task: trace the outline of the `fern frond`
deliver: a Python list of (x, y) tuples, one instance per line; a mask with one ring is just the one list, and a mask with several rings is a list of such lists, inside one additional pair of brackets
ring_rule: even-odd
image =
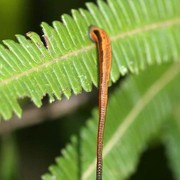
[[(166, 147), (167, 151), (167, 156), (169, 160), (170, 168), (171, 168), (175, 179), (179, 180), (180, 178), (180, 142), (180, 115), (179, 111), (180, 109), (180, 105), (175, 103), (174, 102), (173, 114), (174, 112), (173, 116), (170, 116), (169, 121), (165, 126), (166, 127), (165, 130), (163, 138), (165, 147)], [(180, 95), (179, 98), (176, 99), (180, 99)], [(176, 114), (178, 115), (176, 118)], [(179, 118), (177, 118), (178, 116)]]
[(81, 9), (72, 11), (72, 16), (66, 15), (62, 15), (62, 23), (58, 21), (53, 21), (53, 28), (46, 23), (42, 23), (42, 27), (46, 44), (46, 48), (40, 38), (35, 32), (28, 33), (29, 39), (21, 35), (17, 35), (18, 44), (11, 40), (3, 40), (4, 45), (0, 45), (0, 115), (5, 119), (11, 118), (13, 111), (20, 117), (22, 112), (17, 100), (18, 99), (26, 96), (31, 98), (34, 103), (39, 107), (41, 106), (41, 100), (44, 95), (48, 94), (50, 98), (50, 102), (54, 101), (54, 97), (61, 99), (61, 95), (65, 95), (68, 99), (72, 93), (77, 94), (82, 92), (82, 90), (89, 92), (92, 88), (92, 84), (97, 85), (97, 55), (95, 45), (89, 40), (88, 33), (88, 26), (92, 24), (99, 26), (107, 31), (112, 41), (113, 57), (111, 76), (111, 80), (114, 82), (122, 75), (132, 72), (139, 72), (139, 70), (144, 69), (148, 66), (154, 64), (160, 64), (169, 61), (179, 61), (180, 18), (179, 8), (180, 4), (180, 0), (163, 1), (165, 0), (147, 0), (146, 3), (142, 0), (137, 0), (133, 1), (129, 0), (125, 1), (121, 0), (109, 0), (106, 4), (104, 1), (98, 0), (98, 6), (92, 3), (87, 3), (88, 10)]
[[(175, 64), (158, 67), (154, 66), (137, 76), (131, 76), (121, 84), (121, 88), (117, 88), (115, 92), (111, 95), (108, 106), (108, 110), (105, 133), (104, 152), (104, 160), (103, 179), (108, 180), (110, 176), (113, 179), (127, 179), (135, 170), (140, 155), (147, 147), (149, 141), (158, 136), (172, 111), (174, 101), (172, 100), (179, 96), (180, 62)], [(72, 143), (66, 147), (66, 149), (62, 151), (63, 156), (56, 159), (57, 164), (49, 167), (51, 174), (47, 174), (42, 177), (43, 180), (58, 179), (62, 179), (66, 180), (71, 179), (79, 179), (88, 180), (95, 179), (96, 149), (96, 138), (98, 118), (98, 110), (96, 109), (91, 120), (89, 120), (86, 128), (82, 129), (78, 137), (72, 137)]]

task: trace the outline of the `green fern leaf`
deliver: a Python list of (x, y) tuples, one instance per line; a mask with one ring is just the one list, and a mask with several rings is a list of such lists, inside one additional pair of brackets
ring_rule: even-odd
[[(174, 101), (172, 100), (180, 96), (179, 95), (180, 63), (175, 63), (175, 64), (158, 67), (154, 66), (137, 76), (129, 76), (127, 80), (122, 83), (121, 88), (117, 88), (115, 92), (111, 95), (108, 106), (108, 110), (105, 133), (104, 152), (104, 158), (103, 179), (108, 180), (110, 176), (113, 179), (127, 179), (135, 170), (140, 155), (147, 147), (149, 141), (158, 136), (171, 113)], [(87, 127), (83, 129), (78, 136), (72, 138), (72, 143), (66, 147), (66, 149), (62, 151), (63, 156), (56, 159), (57, 164), (50, 167), (51, 174), (47, 174), (42, 177), (43, 180), (61, 179), (65, 180), (72, 179), (79, 179), (88, 180), (95, 179), (96, 149), (96, 138), (98, 118), (98, 110), (96, 109), (91, 120), (88, 121)]]
[(142, 0), (133, 1), (129, 0), (125, 1), (121, 0), (109, 0), (106, 4), (104, 1), (98, 0), (98, 7), (92, 3), (87, 3), (88, 11), (81, 9), (72, 11), (72, 16), (66, 15), (62, 15), (62, 24), (58, 21), (53, 21), (53, 28), (46, 23), (42, 23), (42, 27), (46, 44), (46, 48), (40, 38), (36, 33), (32, 32), (27, 34), (30, 39), (20, 35), (16, 35), (18, 43), (11, 40), (3, 40), (4, 45), (0, 45), (0, 115), (5, 119), (11, 118), (13, 111), (19, 116), (21, 116), (22, 111), (17, 100), (18, 98), (27, 97), (31, 98), (38, 108), (42, 103), (41, 101), (44, 95), (48, 94), (50, 98), (50, 102), (54, 101), (54, 97), (61, 100), (62, 94), (69, 98), (72, 93), (77, 94), (83, 91), (88, 92), (92, 90), (92, 85), (97, 86), (97, 61), (96, 46), (89, 40), (88, 33), (88, 26), (93, 24), (103, 28), (107, 31), (112, 41), (113, 59), (111, 77), (113, 83), (121, 76), (131, 72), (136, 73), (150, 65), (155, 64), (161, 64), (168, 61), (179, 61), (180, 17), (179, 9), (180, 5), (180, 0), (174, 0), (169, 1), (159, 0), (148, 0), (145, 2)]
[[(174, 103), (174, 108), (173, 112), (175, 116), (174, 117), (172, 115), (169, 121), (170, 122), (165, 125), (166, 126), (163, 139), (167, 150), (167, 158), (168, 156), (170, 166), (174, 175), (174, 178), (178, 180), (180, 179), (180, 152), (179, 154), (180, 150), (180, 120), (179, 122), (180, 116), (180, 105), (176, 103)], [(180, 99), (180, 96), (179, 98), (176, 99)], [(176, 115), (177, 115), (179, 116), (176, 117)], [(174, 102), (176, 102), (175, 100)]]

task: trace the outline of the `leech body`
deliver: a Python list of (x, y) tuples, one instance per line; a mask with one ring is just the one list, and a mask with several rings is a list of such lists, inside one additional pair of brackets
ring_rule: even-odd
[(99, 121), (98, 126), (97, 145), (97, 156), (96, 175), (96, 180), (102, 180), (102, 169), (103, 159), (102, 155), (103, 149), (103, 141), (104, 131), (106, 116), (108, 97), (108, 84), (110, 75), (111, 65), (112, 54), (111, 53), (111, 45), (110, 40), (106, 32), (103, 30), (99, 28), (94, 26), (90, 26), (89, 29), (89, 34), (91, 39), (97, 43), (98, 49), (99, 69)]

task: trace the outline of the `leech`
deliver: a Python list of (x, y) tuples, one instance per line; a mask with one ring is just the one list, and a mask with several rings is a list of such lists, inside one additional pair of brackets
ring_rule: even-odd
[(102, 173), (103, 159), (102, 154), (103, 156), (103, 143), (104, 131), (106, 116), (107, 109), (108, 95), (108, 84), (110, 75), (111, 65), (112, 56), (111, 51), (111, 45), (110, 40), (106, 32), (103, 30), (99, 28), (94, 26), (90, 26), (89, 29), (89, 34), (91, 39), (95, 42), (96, 42), (98, 48), (99, 74), (99, 119), (98, 126), (97, 145), (97, 155), (96, 174), (96, 180), (102, 180)]

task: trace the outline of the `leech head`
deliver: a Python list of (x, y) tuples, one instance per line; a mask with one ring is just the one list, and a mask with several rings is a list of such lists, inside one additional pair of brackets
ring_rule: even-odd
[(90, 38), (93, 42), (97, 42), (98, 40), (98, 33), (100, 29), (97, 27), (92, 25), (90, 26), (89, 27), (89, 36)]

